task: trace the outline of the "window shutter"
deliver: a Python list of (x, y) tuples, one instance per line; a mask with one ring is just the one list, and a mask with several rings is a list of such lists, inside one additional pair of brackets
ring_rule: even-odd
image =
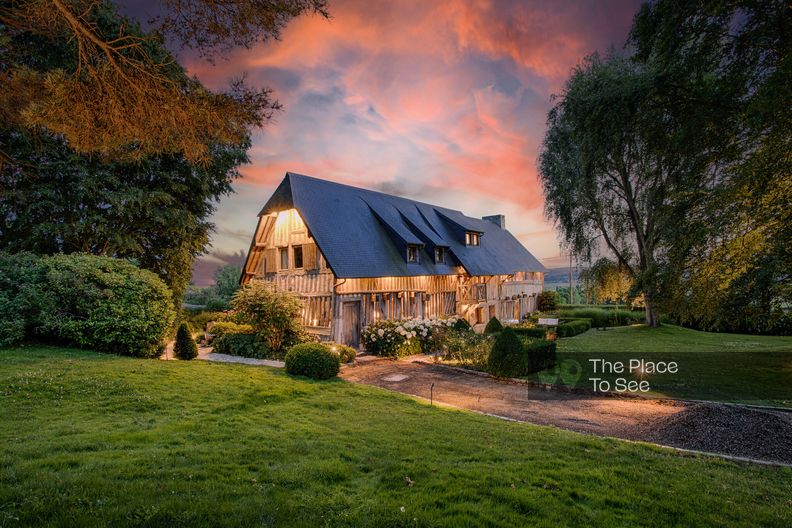
[(274, 248), (269, 248), (264, 251), (264, 273), (273, 273), (277, 271), (276, 259), (277, 255), (277, 250)]
[(303, 266), (306, 271), (314, 271), (319, 269), (319, 263), (317, 247), (315, 243), (307, 243), (303, 245)]

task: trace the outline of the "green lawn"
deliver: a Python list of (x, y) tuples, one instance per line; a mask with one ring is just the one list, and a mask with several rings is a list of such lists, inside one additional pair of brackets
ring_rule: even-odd
[(338, 526), (517, 526), (789, 526), (792, 518), (792, 469), (730, 462), (714, 458), (681, 455), (664, 449), (506, 421), (462, 411), (437, 408), (394, 393), (339, 381), (315, 382), (291, 378), (279, 370), (241, 365), (129, 359), (74, 350), (38, 347), (0, 351), (0, 526)]
[(646, 379), (652, 389), (650, 394), (685, 398), (775, 405), (792, 407), (792, 337), (760, 336), (701, 332), (680, 327), (667, 325), (653, 329), (640, 325), (602, 330), (591, 330), (576, 337), (558, 339), (558, 360), (573, 359), (584, 368), (576, 386), (594, 387), (587, 379), (597, 376), (612, 382), (625, 375), (616, 373), (600, 376), (594, 373), (589, 359), (598, 358), (626, 362), (630, 359), (644, 359), (648, 361), (676, 361), (679, 367), (678, 374), (647, 374), (640, 378), (636, 376), (626, 376), (630, 379)]

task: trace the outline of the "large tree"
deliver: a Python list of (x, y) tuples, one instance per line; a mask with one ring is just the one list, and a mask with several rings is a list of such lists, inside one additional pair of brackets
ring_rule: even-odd
[(684, 131), (688, 139), (681, 144), (685, 156), (699, 156), (709, 152), (708, 161), (693, 178), (703, 178), (715, 171), (721, 176), (696, 214), (679, 215), (680, 232), (686, 235), (675, 243), (675, 255), (664, 268), (662, 280), (665, 306), (684, 321), (704, 328), (758, 332), (792, 332), (792, 318), (785, 307), (792, 303), (792, 176), (792, 42), (792, 4), (784, 0), (711, 0), (700, 2), (661, 1), (647, 2), (636, 16), (630, 38), (635, 62), (655, 72), (657, 79), (657, 102), (677, 131)]
[(706, 164), (705, 156), (682, 156), (682, 135), (675, 132), (656, 100), (657, 78), (652, 71), (614, 53), (602, 59), (595, 53), (574, 70), (548, 119), (548, 128), (539, 161), (540, 176), (545, 192), (545, 209), (548, 216), (557, 222), (566, 244), (586, 261), (598, 253), (610, 253), (635, 283), (635, 288), (644, 295), (648, 325), (658, 325), (654, 299), (658, 291), (658, 271), (671, 253), (680, 234), (677, 221), (680, 211), (695, 211), (697, 199), (705, 193), (716, 174), (706, 178), (689, 178)]
[(0, 248), (11, 251), (29, 251), (41, 254), (83, 252), (129, 259), (158, 274), (173, 290), (175, 300), (180, 304), (186, 286), (189, 282), (194, 258), (203, 252), (213, 226), (209, 220), (218, 199), (231, 191), (231, 182), (238, 175), (237, 167), (247, 160), (246, 145), (213, 145), (207, 164), (192, 165), (181, 155), (151, 156), (137, 162), (108, 162), (73, 152), (61, 138), (38, 135), (33, 137), (22, 131), (0, 132), (0, 145), (24, 158), (26, 162), (15, 168), (7, 166), (0, 170)]
[[(308, 12), (326, 16), (326, 0), (286, 0), (268, 1), (166, 0), (163, 4), (164, 14), (155, 21), (152, 32), (142, 32), (136, 22), (118, 16), (115, 6), (107, 0), (1, 0), (0, 5), (0, 116), (5, 124), (62, 135), (77, 152), (137, 159), (150, 155), (181, 154), (192, 162), (208, 162), (212, 144), (244, 144), (251, 127), (261, 126), (279, 106), (268, 89), (252, 89), (235, 80), (226, 92), (214, 93), (186, 74), (164, 46), (165, 41), (198, 49), (206, 58), (233, 47), (244, 47), (279, 36), (281, 30), (292, 18)], [(29, 61), (30, 46), (57, 47), (61, 55), (57, 61)], [(1, 162), (14, 164), (13, 153), (3, 152)]]

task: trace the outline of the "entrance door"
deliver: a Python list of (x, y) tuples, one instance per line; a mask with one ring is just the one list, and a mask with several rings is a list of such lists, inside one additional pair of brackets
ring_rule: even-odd
[(360, 301), (354, 301), (352, 302), (343, 302), (342, 310), (343, 338), (343, 343), (354, 348), (358, 348), (360, 344), (361, 329), (360, 328), (360, 309), (361, 305)]

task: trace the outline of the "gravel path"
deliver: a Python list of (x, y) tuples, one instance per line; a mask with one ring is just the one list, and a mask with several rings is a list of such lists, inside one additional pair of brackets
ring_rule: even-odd
[(459, 407), (541, 425), (549, 425), (574, 431), (661, 444), (682, 448), (778, 462), (792, 463), (792, 412), (758, 410), (736, 405), (708, 404), (691, 404), (670, 400), (627, 398), (556, 391), (474, 375), (440, 366), (411, 362), (362, 357), (353, 365), (342, 368), (341, 377), (352, 382), (373, 385)]

